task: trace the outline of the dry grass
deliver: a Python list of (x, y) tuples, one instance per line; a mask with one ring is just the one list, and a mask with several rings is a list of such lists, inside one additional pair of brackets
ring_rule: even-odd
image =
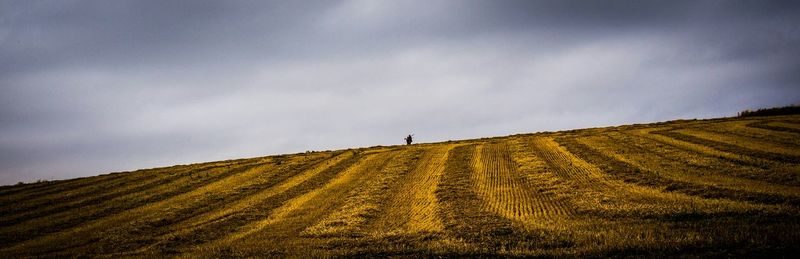
[(412, 234), (428, 232), (440, 232), (444, 229), (441, 221), (436, 214), (439, 206), (435, 194), (439, 181), (444, 170), (444, 164), (455, 145), (443, 145), (426, 149), (413, 169), (403, 179), (403, 183), (396, 187), (395, 195), (391, 197), (385, 212), (378, 216), (377, 222), (373, 227), (374, 235), (405, 234)]
[(69, 180), (0, 187), (0, 254), (9, 257), (133, 256), (138, 257), (241, 257), (413, 256), (558, 256), (583, 257), (632, 256), (789, 256), (800, 248), (800, 115), (683, 121), (557, 132), (442, 143), (306, 153), (158, 168)]

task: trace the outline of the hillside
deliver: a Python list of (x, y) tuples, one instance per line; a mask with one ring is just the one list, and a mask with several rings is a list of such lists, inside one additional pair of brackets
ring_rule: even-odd
[(556, 256), (665, 255), (783, 255), (796, 252), (800, 246), (800, 115), (684, 121), (542, 133), (449, 142), (304, 153), (166, 167), (76, 179), (0, 187), (0, 252), (4, 257), (100, 255), (111, 256), (197, 256), (446, 255), (531, 255)]

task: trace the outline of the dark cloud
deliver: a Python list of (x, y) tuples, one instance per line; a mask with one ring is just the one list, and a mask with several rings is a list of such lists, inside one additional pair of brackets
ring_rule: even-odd
[(791, 1), (364, 1), (20, 1), (0, 3), (0, 141), (0, 183), (85, 176), (102, 172), (280, 153), (401, 143), (404, 135), (413, 131), (421, 142), (684, 118), (730, 116), (742, 109), (798, 103), (800, 96), (798, 72), (800, 48), (800, 4)]

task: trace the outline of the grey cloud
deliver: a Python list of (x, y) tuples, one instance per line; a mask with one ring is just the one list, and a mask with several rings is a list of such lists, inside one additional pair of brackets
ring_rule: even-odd
[(400, 143), (404, 135), (413, 131), (422, 142), (684, 118), (729, 116), (742, 109), (789, 104), (800, 100), (797, 56), (800, 52), (800, 5), (793, 1), (599, 1), (353, 1), (34, 1), (0, 3), (0, 143), (0, 183), (85, 176), (103, 172), (259, 155)]

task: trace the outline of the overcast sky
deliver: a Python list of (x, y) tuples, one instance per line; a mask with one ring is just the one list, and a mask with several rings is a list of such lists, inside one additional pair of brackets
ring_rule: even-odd
[(553, 130), (695, 118), (731, 116), (744, 109), (800, 103), (800, 9), (799, 1), (406, 1), (365, 0), (361, 1), (69, 1), (0, 0), (0, 184), (95, 175), (108, 172), (264, 155), (402, 143), (405, 135), (413, 132), (418, 142), (431, 142)]

